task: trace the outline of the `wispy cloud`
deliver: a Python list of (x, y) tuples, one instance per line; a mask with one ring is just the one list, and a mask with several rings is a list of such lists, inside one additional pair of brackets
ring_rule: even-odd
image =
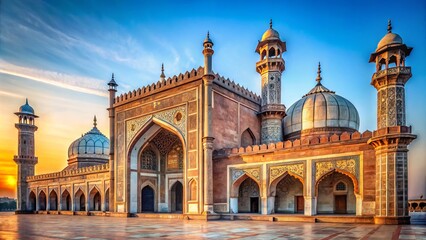
[(107, 97), (107, 93), (105, 83), (104, 81), (97, 79), (79, 76), (75, 75), (71, 75), (47, 70), (24, 67), (12, 64), (3, 60), (0, 60), (0, 73), (21, 77), (31, 80), (48, 84), (66, 89), (88, 94), (96, 95), (98, 96)]
[(20, 99), (25, 98), (21, 95), (9, 92), (1, 91), (0, 89), (0, 95), (11, 97)]

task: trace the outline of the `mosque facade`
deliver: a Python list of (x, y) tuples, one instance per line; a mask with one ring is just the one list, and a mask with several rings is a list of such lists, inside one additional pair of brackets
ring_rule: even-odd
[(360, 117), (355, 106), (347, 99), (324, 86), (319, 65), (315, 85), (300, 99), (287, 108), (281, 101), (282, 74), (285, 70), (284, 54), (288, 49), (271, 23), (254, 50), (260, 55), (255, 67), (261, 84), (260, 96), (214, 72), (212, 68), (213, 42), (208, 34), (203, 44), (204, 66), (169, 78), (165, 77), (163, 68), (159, 82), (116, 96), (118, 85), (113, 75), (109, 83), (109, 104), (110, 136), (106, 137), (97, 129), (96, 118), (92, 129), (71, 144), (68, 151), (68, 166), (60, 172), (38, 175), (33, 174), (38, 160), (35, 156), (34, 134), (36, 130), (34, 109), (26, 102), (16, 114), (20, 120), (16, 123), (19, 139), (18, 155), (14, 159), (18, 166), (18, 212), (28, 211), (41, 213), (103, 215), (128, 215), (167, 213), (177, 213), (190, 219), (215, 219), (227, 216), (282, 216), (293, 215), (304, 216), (348, 214), (357, 217), (370, 217), (377, 224), (409, 223), (407, 191), (408, 185), (407, 174), (408, 146), (416, 137), (406, 124), (405, 97), (404, 86), (411, 76), (411, 68), (405, 65), (405, 60), (412, 51), (393, 30), (389, 22), (388, 31), (368, 60), (376, 65), (376, 72), (372, 74), (371, 85), (377, 89), (377, 130), (359, 132)]

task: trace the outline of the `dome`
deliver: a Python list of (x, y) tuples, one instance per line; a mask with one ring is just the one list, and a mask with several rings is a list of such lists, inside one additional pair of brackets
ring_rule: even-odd
[(86, 158), (107, 159), (109, 158), (109, 139), (97, 129), (96, 124), (96, 117), (94, 123), (94, 127), (90, 131), (86, 133), (81, 137), (76, 140), (69, 146), (68, 153), (68, 158), (82, 157)]
[(392, 27), (391, 20), (389, 20), (388, 23), (388, 27), (387, 29), (388, 33), (382, 38), (378, 44), (376, 51), (376, 52), (382, 48), (389, 45), (398, 44), (403, 44), (403, 40), (402, 39), (398, 34), (394, 33), (392, 33)]
[(334, 133), (340, 133), (345, 131), (352, 132), (359, 130), (359, 117), (358, 112), (354, 105), (348, 100), (336, 94), (325, 87), (321, 83), (321, 78), (318, 74), (317, 84), (312, 90), (291, 106), (288, 108), (286, 117), (284, 119), (284, 135), (288, 138), (293, 138), (305, 135), (318, 135)]
[(26, 99), (26, 103), (19, 108), (19, 112), (21, 113), (34, 115), (34, 110), (28, 103), (28, 99)]
[(268, 40), (273, 40), (280, 39), (279, 34), (277, 31), (271, 28), (269, 28), (262, 36), (261, 41)]
[(377, 46), (377, 47), (376, 51), (384, 47), (385, 46), (395, 44), (403, 44), (403, 40), (402, 39), (399, 35), (395, 33), (389, 32), (381, 39)]

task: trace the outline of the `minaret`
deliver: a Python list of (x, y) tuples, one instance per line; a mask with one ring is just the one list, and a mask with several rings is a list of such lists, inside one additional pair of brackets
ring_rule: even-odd
[(371, 54), (370, 62), (376, 62), (376, 72), (373, 74), (371, 84), (377, 89), (377, 130), (373, 132), (373, 136), (368, 142), (375, 148), (376, 156), (376, 211), (375, 222), (378, 224), (404, 224), (409, 223), (407, 190), (408, 186), (408, 169), (407, 165), (408, 157), (408, 144), (417, 137), (411, 133), (411, 127), (406, 126), (405, 95), (405, 91), (404, 84), (412, 77), (411, 68), (405, 66), (405, 58), (410, 55), (412, 48), (405, 45), (399, 35), (392, 32), (391, 22), (389, 20), (388, 27), (388, 32), (380, 41), (375, 52)]
[(26, 180), (28, 176), (34, 176), (34, 167), (38, 160), (35, 156), (35, 151), (34, 132), (38, 129), (35, 125), (35, 118), (39, 118), (34, 113), (33, 109), (28, 103), (28, 99), (26, 99), (26, 103), (20, 107), (19, 112), (14, 113), (19, 117), (19, 122), (14, 125), (18, 130), (18, 155), (14, 155), (14, 160), (18, 166), (17, 193), (17, 211), (25, 211), (30, 210), (30, 206), (27, 205), (28, 193), (28, 185)]
[(203, 126), (203, 152), (204, 174), (204, 200), (204, 214), (213, 214), (213, 165), (212, 161), (213, 143), (214, 139), (212, 136), (211, 126), (212, 124), (212, 89), (213, 81), (215, 77), (212, 71), (212, 56), (214, 53), (213, 47), (213, 43), (208, 32), (206, 38), (203, 43), (204, 48), (202, 52), (204, 56), (204, 74), (202, 78), (203, 80), (204, 91), (203, 92)]
[(109, 126), (110, 130), (110, 148), (109, 165), (110, 179), (109, 202), (109, 211), (114, 211), (115, 207), (114, 196), (114, 189), (115, 185), (114, 180), (115, 179), (114, 174), (114, 163), (115, 135), (115, 108), (114, 110), (115, 95), (117, 91), (117, 87), (118, 85), (115, 81), (114, 77), (114, 73), (112, 73), (112, 75), (111, 79), (108, 84), (109, 88), (108, 90), (109, 94), (109, 108), (107, 109), (109, 112), (109, 118), (110, 122)]
[(279, 33), (272, 28), (272, 19), (270, 22), (270, 27), (263, 35), (256, 48), (256, 52), (260, 54), (260, 59), (256, 64), (256, 70), (261, 76), (261, 94), (262, 98), (260, 115), (261, 117), (261, 144), (267, 144), (273, 142), (278, 142), (283, 140), (282, 121), (285, 115), (285, 106), (281, 102), (281, 87), (282, 73), (285, 68), (285, 63), (282, 55), (286, 50), (286, 43), (280, 40)]

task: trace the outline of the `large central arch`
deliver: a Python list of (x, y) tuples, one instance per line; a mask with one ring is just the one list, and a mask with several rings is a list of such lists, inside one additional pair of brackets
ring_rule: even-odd
[[(154, 199), (155, 203), (154, 207), (154, 211), (163, 212), (171, 212), (171, 207), (170, 202), (171, 186), (173, 181), (179, 180), (183, 183), (186, 160), (186, 141), (183, 134), (176, 128), (172, 125), (160, 119), (154, 117), (149, 120), (144, 125), (130, 142), (127, 155), (130, 163), (129, 174), (129, 180), (130, 186), (129, 197), (130, 201), (128, 204), (129, 212), (134, 213), (142, 210), (142, 186), (146, 187), (146, 181), (151, 182), (151, 188), (153, 188), (155, 196)], [(167, 154), (157, 154), (165, 149), (164, 145), (155, 147), (153, 142), (158, 135), (165, 132), (174, 136), (179, 143), (178, 150), (180, 155), (178, 155), (181, 163), (176, 170), (169, 171), (170, 166), (176, 166), (168, 164), (169, 157), (175, 157), (175, 155), (171, 156)], [(142, 150), (151, 145), (153, 150), (149, 152), (158, 153), (154, 156), (161, 155), (154, 159), (158, 162), (156, 167), (146, 169), (141, 169), (142, 164), (150, 166), (147, 162), (151, 157), (141, 162), (143, 154)], [(187, 207), (183, 203), (182, 210), (184, 213)], [(187, 194), (182, 194), (183, 198), (182, 203), (186, 202), (185, 195)], [(183, 192), (186, 192), (185, 184), (183, 184)], [(172, 145), (169, 150), (170, 152), (175, 145)], [(164, 190), (161, 192), (160, 188)]]

